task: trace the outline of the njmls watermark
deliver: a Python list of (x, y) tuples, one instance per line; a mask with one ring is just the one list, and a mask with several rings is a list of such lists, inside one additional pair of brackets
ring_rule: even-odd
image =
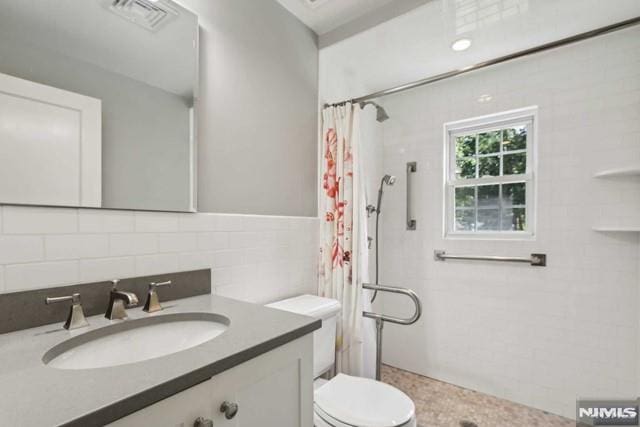
[(639, 426), (640, 404), (640, 399), (632, 400), (606, 400), (586, 399), (577, 401), (576, 410), (576, 424), (578, 427), (589, 426)]

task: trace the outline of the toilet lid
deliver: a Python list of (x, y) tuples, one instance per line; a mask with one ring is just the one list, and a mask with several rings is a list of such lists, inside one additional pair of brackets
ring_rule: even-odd
[(401, 426), (411, 420), (415, 412), (415, 406), (411, 399), (401, 391), (384, 383), (368, 379), (340, 374), (315, 391), (314, 403), (320, 410), (335, 419), (345, 424), (353, 426), (380, 427), (394, 427)]

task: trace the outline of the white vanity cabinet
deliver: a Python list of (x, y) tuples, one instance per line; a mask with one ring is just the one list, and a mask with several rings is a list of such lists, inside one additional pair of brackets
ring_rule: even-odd
[[(222, 427), (313, 427), (313, 335), (309, 334), (221, 373), (207, 381), (154, 404), (109, 425), (115, 427), (136, 427), (140, 426), (175, 427), (207, 426)], [(226, 402), (239, 406), (237, 414), (229, 419), (221, 411), (221, 406)], [(199, 417), (214, 424), (198, 424), (196, 421)]]

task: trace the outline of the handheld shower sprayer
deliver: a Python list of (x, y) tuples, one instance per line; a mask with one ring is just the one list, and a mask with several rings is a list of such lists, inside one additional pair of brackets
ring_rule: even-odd
[(382, 178), (381, 183), (379, 189), (378, 195), (378, 199), (376, 209), (376, 213), (380, 215), (381, 209), (382, 199), (385, 185), (392, 186), (394, 185), (396, 181), (396, 177), (391, 175), (386, 175)]

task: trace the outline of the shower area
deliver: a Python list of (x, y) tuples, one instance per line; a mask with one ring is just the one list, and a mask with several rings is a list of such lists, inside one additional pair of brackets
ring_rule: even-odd
[[(404, 46), (415, 53), (418, 34), (440, 41), (437, 30), (449, 35), (446, 40), (460, 38), (458, 31), (442, 28), (446, 17), (458, 13), (452, 2), (434, 1), (412, 12), (321, 51), (321, 101), (337, 102), (434, 75), (414, 88), (364, 100), (360, 120), (363, 166), (368, 204), (369, 274), (372, 283), (413, 289), (423, 302), (422, 318), (413, 326), (386, 325), (382, 336), (383, 380), (415, 392), (423, 380), (424, 392), (412, 394), (424, 425), (514, 425), (575, 425), (577, 399), (635, 399), (640, 393), (640, 85), (640, 26), (627, 20), (639, 9), (631, 5), (608, 22), (575, 23), (559, 32), (553, 40), (506, 41), (503, 51), (442, 52), (442, 56), (403, 52)], [(437, 404), (454, 412), (456, 404), (472, 396), (483, 396), (476, 408), (505, 405), (521, 405), (524, 418), (510, 419), (511, 406), (495, 419), (452, 416), (452, 421), (435, 422)], [(522, 2), (496, 2), (504, 12), (506, 3), (520, 5), (513, 17), (504, 15), (484, 30), (492, 36), (520, 27), (531, 28), (532, 3)], [(412, 310), (405, 298), (386, 293), (373, 296), (373, 311), (406, 318)], [(375, 62), (404, 62), (404, 66), (375, 68)], [(505, 55), (545, 45), (515, 59)], [(558, 22), (570, 16), (556, 9)], [(612, 23), (625, 21), (625, 26), (607, 28)], [(474, 70), (464, 67), (492, 61)], [(476, 36), (487, 43), (493, 38)], [(584, 38), (567, 39), (581, 33)]]

